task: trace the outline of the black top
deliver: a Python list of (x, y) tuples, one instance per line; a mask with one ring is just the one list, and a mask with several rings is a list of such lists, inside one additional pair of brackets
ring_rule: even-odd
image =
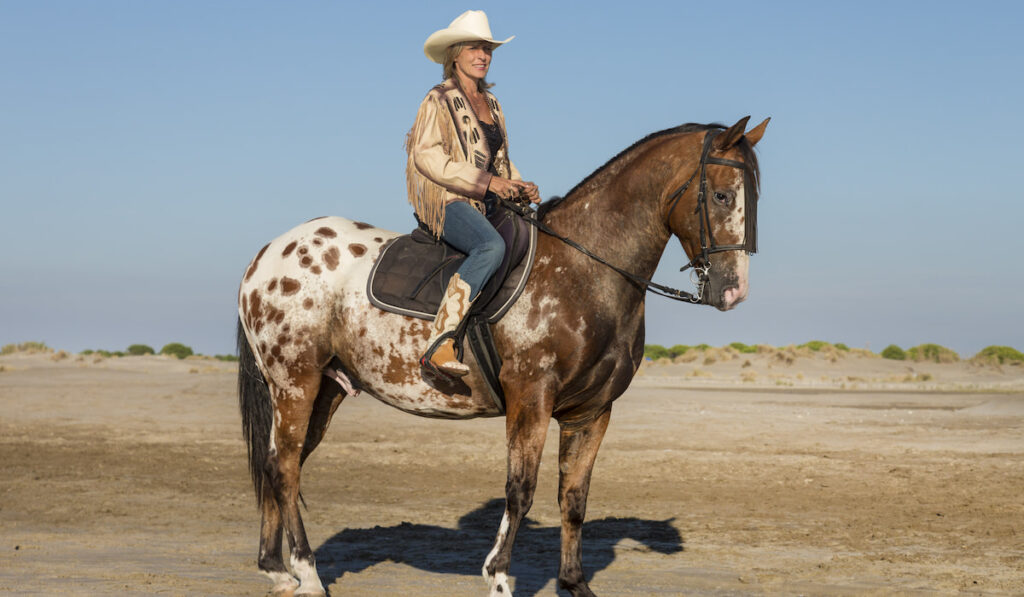
[(494, 165), (494, 157), (503, 144), (503, 139), (500, 128), (497, 124), (489, 124), (483, 121), (479, 121), (485, 135), (490, 153), (492, 157), (488, 169), (493, 174), (497, 174)]

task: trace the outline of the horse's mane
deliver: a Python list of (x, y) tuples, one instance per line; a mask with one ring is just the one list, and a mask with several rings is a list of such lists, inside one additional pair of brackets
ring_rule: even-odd
[[(716, 129), (723, 130), (727, 127), (719, 123), (702, 124), (694, 123), (687, 123), (682, 125), (652, 133), (637, 141), (611, 158), (576, 185), (567, 193), (563, 196), (554, 196), (543, 202), (537, 209), (538, 219), (543, 220), (547, 213), (603, 172), (612, 164), (637, 148), (654, 139), (669, 135), (700, 132)], [(756, 156), (749, 142), (744, 137), (738, 146), (743, 156), (744, 161), (752, 173), (755, 184), (753, 191), (755, 201), (759, 192), (759, 169)]]

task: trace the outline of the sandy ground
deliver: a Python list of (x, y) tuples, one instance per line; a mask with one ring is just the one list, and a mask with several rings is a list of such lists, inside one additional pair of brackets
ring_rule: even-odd
[[(585, 532), (584, 563), (598, 595), (852, 595), (1024, 595), (1024, 367), (901, 363), (877, 358), (716, 354), (673, 364), (647, 364), (617, 405), (595, 471)], [(248, 479), (234, 396), (234, 366), (226, 362), (146, 357), (53, 360), (51, 355), (11, 355), (0, 360), (0, 594), (260, 595), (271, 586), (254, 567), (259, 523)], [(343, 404), (326, 439), (304, 468), (305, 520), (325, 584), (333, 595), (485, 595), (479, 569), (499, 523), (505, 470), (502, 420), (451, 422), (415, 418), (361, 396)], [(537, 498), (515, 551), (512, 571), (517, 596), (556, 594), (557, 528), (555, 436), (549, 435)]]

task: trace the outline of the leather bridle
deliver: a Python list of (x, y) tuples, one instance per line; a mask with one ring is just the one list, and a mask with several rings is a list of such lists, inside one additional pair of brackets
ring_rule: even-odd
[[(715, 138), (720, 131), (708, 131), (704, 140), (699, 165), (690, 177), (674, 192), (668, 197), (671, 202), (666, 219), (669, 224), (674, 210), (696, 176), (700, 175), (696, 207), (693, 213), (698, 214), (700, 227), (700, 253), (692, 258), (680, 271), (692, 268), (691, 280), (698, 286), (698, 298), (703, 300), (704, 288), (710, 279), (711, 255), (722, 252), (741, 250), (751, 254), (756, 253), (756, 206), (755, 189), (750, 186), (753, 181), (750, 170), (744, 162), (709, 156)], [(706, 170), (708, 164), (719, 165), (740, 169), (744, 172), (745, 222), (744, 240), (742, 244), (718, 245), (714, 238), (710, 221), (707, 194), (707, 175)]]

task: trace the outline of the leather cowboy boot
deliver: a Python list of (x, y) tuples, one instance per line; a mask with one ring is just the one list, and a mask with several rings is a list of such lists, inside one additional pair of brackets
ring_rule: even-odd
[(469, 368), (458, 360), (455, 353), (453, 334), (470, 309), (472, 302), (470, 300), (471, 288), (456, 272), (450, 280), (433, 323), (431, 336), (428, 342), (428, 351), (420, 358), (421, 366), (430, 366), (452, 376), (461, 377), (469, 373)]

